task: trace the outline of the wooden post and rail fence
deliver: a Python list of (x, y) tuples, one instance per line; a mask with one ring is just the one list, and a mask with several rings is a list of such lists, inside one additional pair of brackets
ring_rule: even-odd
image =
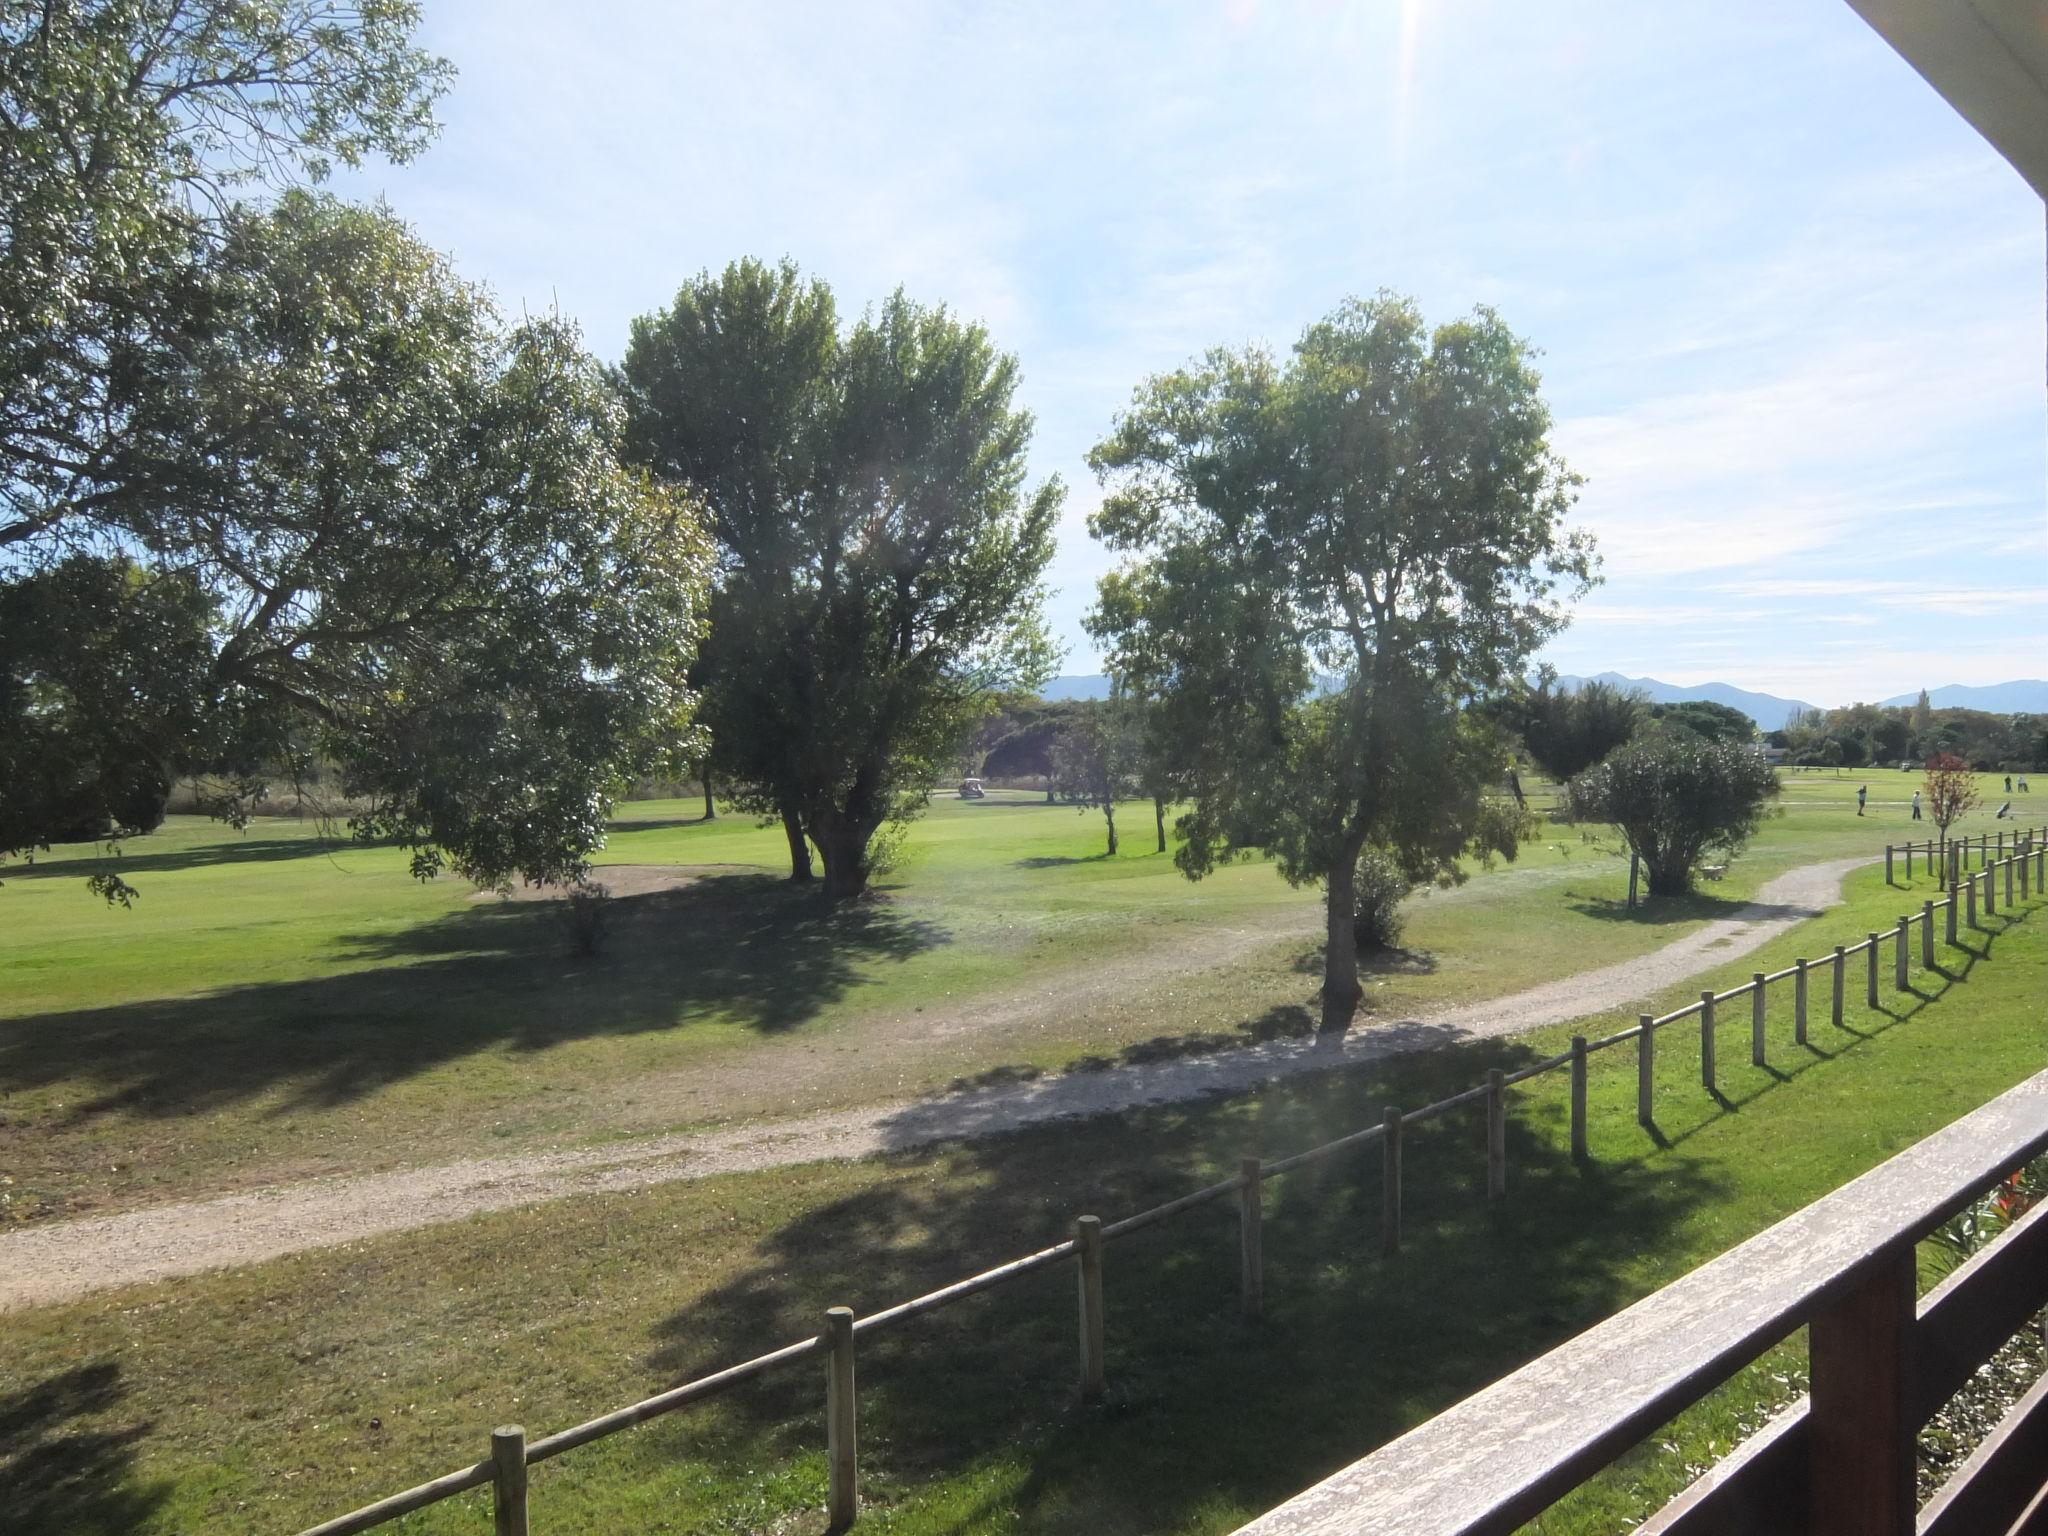
[(2015, 852), (2022, 843), (2037, 847), (2048, 841), (2048, 825), (2034, 825), (1968, 836), (1940, 839), (1934, 837), (1884, 846), (1885, 884), (1898, 884), (1895, 874), (1902, 856), (1904, 880), (1910, 884), (1914, 876), (1916, 854), (1930, 871), (1941, 870), (1945, 888), (1954, 886), (1961, 872), (1974, 864), (1979, 869), (2007, 857), (2008, 834)]
[[(824, 1371), (829, 1517), (833, 1531), (846, 1529), (857, 1517), (856, 1352), (860, 1338), (1052, 1266), (1072, 1262), (1078, 1279), (1079, 1391), (1084, 1401), (1101, 1397), (1106, 1385), (1103, 1255), (1106, 1244), (1217, 1200), (1235, 1200), (1239, 1216), (1240, 1305), (1246, 1319), (1257, 1319), (1264, 1306), (1263, 1220), (1268, 1181), (1352, 1149), (1378, 1144), (1382, 1161), (1381, 1251), (1392, 1256), (1402, 1248), (1403, 1135), (1412, 1128), (1471, 1105), (1483, 1105), (1486, 1198), (1494, 1202), (1508, 1197), (1507, 1089), (1563, 1067), (1570, 1072), (1570, 1143), (1574, 1159), (1588, 1158), (1586, 1082), (1590, 1055), (1632, 1041), (1638, 1050), (1637, 1119), (1653, 1124), (1655, 1032), (1691, 1017), (1699, 1017), (1701, 1080), (1707, 1091), (1716, 1091), (1716, 1006), (1750, 995), (1753, 1063), (1766, 1066), (1765, 1000), (1768, 987), (1792, 980), (1795, 1040), (1805, 1042), (1812, 961), (1802, 959), (1725, 991), (1703, 991), (1698, 1001), (1661, 1016), (1640, 1015), (1635, 1026), (1594, 1040), (1575, 1035), (1566, 1051), (1511, 1071), (1489, 1069), (1484, 1083), (1416, 1110), (1387, 1106), (1380, 1122), (1275, 1161), (1245, 1157), (1236, 1175), (1117, 1221), (1082, 1214), (1068, 1239), (863, 1317), (842, 1306), (825, 1310), (818, 1333), (553, 1434), (529, 1441), (520, 1425), (493, 1430), (487, 1456), (471, 1465), (307, 1529), (301, 1536), (350, 1536), (475, 1488), (492, 1487), (495, 1536), (528, 1536), (527, 1473), (531, 1465), (717, 1395), (750, 1380), (802, 1360), (820, 1360)], [(1895, 942), (1895, 986), (1907, 988), (1908, 927), (1922, 924), (1922, 964), (1930, 963), (1934, 911), (1946, 909), (1954, 932), (1955, 891), (1901, 918), (1896, 928), (1832, 950), (1832, 1019), (1841, 1025), (1847, 956), (1867, 951), (1867, 1001), (1877, 1005), (1878, 952), (1886, 936)], [(2031, 862), (2031, 889), (2048, 892), (2048, 836), (2027, 839), (1962, 884), (1968, 923), (1977, 926), (1974, 898), (1981, 881), (1987, 911), (1991, 911), (1993, 875), (2002, 871), (2012, 891), (2029, 889), (2013, 866)], [(2048, 1257), (2048, 1237), (2036, 1245)]]

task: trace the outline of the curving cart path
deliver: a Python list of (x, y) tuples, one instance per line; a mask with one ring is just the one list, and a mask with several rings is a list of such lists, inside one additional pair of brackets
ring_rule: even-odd
[(1048, 1076), (1025, 1083), (697, 1133), (646, 1138), (626, 1143), (312, 1180), (212, 1198), (37, 1226), (0, 1236), (0, 1311), (58, 1303), (98, 1290), (240, 1265), (569, 1195), (629, 1190), (675, 1180), (901, 1150), (946, 1140), (995, 1134), (1062, 1118), (1245, 1091), (1288, 1077), (1354, 1065), (1444, 1044), (1518, 1033), (1616, 1010), (1754, 949), (1838, 902), (1845, 873), (1873, 860), (1861, 857), (1800, 867), (1766, 884), (1756, 901), (1645, 956), (1555, 981), (1514, 995), (1369, 1026), (1338, 1038), (1275, 1041), (1203, 1056)]

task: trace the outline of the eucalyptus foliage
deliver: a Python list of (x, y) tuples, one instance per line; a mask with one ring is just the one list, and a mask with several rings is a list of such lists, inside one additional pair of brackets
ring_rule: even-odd
[(1091, 624), (1120, 679), (1157, 703), (1158, 730), (1173, 746), (1189, 812), (1177, 861), (1194, 878), (1246, 848), (1268, 849), (1289, 881), (1324, 883), (1328, 902), (1323, 1016), (1327, 1028), (1348, 1022), (1359, 994), (1353, 926), (1356, 859), (1373, 845), (1419, 880), (1443, 875), (1482, 830), (1482, 790), (1506, 768), (1501, 736), (1462, 705), (1521, 676), (1532, 653), (1566, 623), (1565, 604), (1593, 579), (1590, 543), (1562, 526), (1577, 481), (1549, 447), (1549, 417), (1526, 346), (1489, 310), (1428, 331), (1412, 302), (1385, 294), (1346, 304), (1307, 331), (1284, 363), (1260, 349), (1211, 351), (1199, 364), (1149, 380), (1090, 459), (1109, 490), (1090, 527), (1129, 559), (1103, 581)]

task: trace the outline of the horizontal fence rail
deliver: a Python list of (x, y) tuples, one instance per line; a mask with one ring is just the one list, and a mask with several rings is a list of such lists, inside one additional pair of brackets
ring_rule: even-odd
[[(862, 1317), (840, 1306), (827, 1310), (818, 1333), (537, 1440), (526, 1441), (522, 1426), (502, 1426), (492, 1435), (491, 1456), (301, 1532), (301, 1536), (350, 1536), (475, 1488), (493, 1487), (495, 1536), (527, 1536), (526, 1467), (713, 1396), (784, 1365), (821, 1357), (826, 1366), (828, 1510), (832, 1530), (842, 1530), (857, 1517), (853, 1356), (860, 1337), (1072, 1259), (1078, 1275), (1081, 1396), (1092, 1401), (1104, 1391), (1101, 1245), (1211, 1203), (1232, 1198), (1239, 1208), (1242, 1305), (1247, 1316), (1258, 1316), (1263, 1297), (1263, 1182), (1367, 1144), (1380, 1144), (1383, 1175), (1382, 1250), (1390, 1255), (1400, 1248), (1403, 1131), (1470, 1105), (1484, 1104), (1487, 1199), (1507, 1197), (1506, 1088), (1565, 1067), (1572, 1073), (1571, 1138), (1574, 1158), (1587, 1156), (1585, 1077), (1589, 1055), (1633, 1040), (1639, 1046), (1638, 1120), (1652, 1124), (1655, 1034), (1673, 1024), (1699, 1017), (1703, 1083), (1715, 1089), (1715, 1007), (1754, 994), (1753, 1062), (1764, 1065), (1763, 998), (1768, 986), (1795, 980), (1795, 1039), (1805, 1040), (1807, 984), (1823, 962), (1804, 960), (1721, 992), (1703, 991), (1699, 1000), (1593, 1041), (1574, 1036), (1571, 1049), (1509, 1073), (1495, 1069), (1482, 1084), (1411, 1111), (1388, 1106), (1382, 1121), (1269, 1163), (1247, 1157), (1237, 1175), (1110, 1223), (1090, 1214), (1076, 1219), (1075, 1236)], [(2048, 834), (2016, 839), (2012, 853), (1992, 860), (1962, 885), (1968, 926), (1978, 927), (1976, 896), (1981, 885), (1986, 913), (1992, 911), (1994, 875), (2002, 871), (2009, 889), (2048, 894)], [(1869, 1001), (1876, 1004), (1877, 951), (1888, 937), (1898, 945), (1897, 985), (1904, 989), (1907, 930), (1918, 921), (1930, 935), (1936, 910), (1946, 910), (1953, 943), (1956, 895), (1952, 893), (1900, 918), (1897, 928), (1832, 950), (1833, 1021), (1841, 1024), (1846, 957), (1868, 951)]]

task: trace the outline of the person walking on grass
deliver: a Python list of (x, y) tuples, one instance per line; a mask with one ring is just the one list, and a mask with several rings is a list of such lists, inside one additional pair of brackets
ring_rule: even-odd
[(1921, 797), (1920, 791), (1916, 790), (1912, 796), (1911, 807), (1911, 819), (1915, 821), (1923, 820)]
[(2011, 774), (2006, 774), (2004, 780), (2004, 789), (2007, 794), (2011, 794), (2014, 788), (2013, 777)]
[(1867, 796), (1867, 785), (1859, 785), (1856, 798), (1858, 806), (1857, 816), (1864, 816)]

